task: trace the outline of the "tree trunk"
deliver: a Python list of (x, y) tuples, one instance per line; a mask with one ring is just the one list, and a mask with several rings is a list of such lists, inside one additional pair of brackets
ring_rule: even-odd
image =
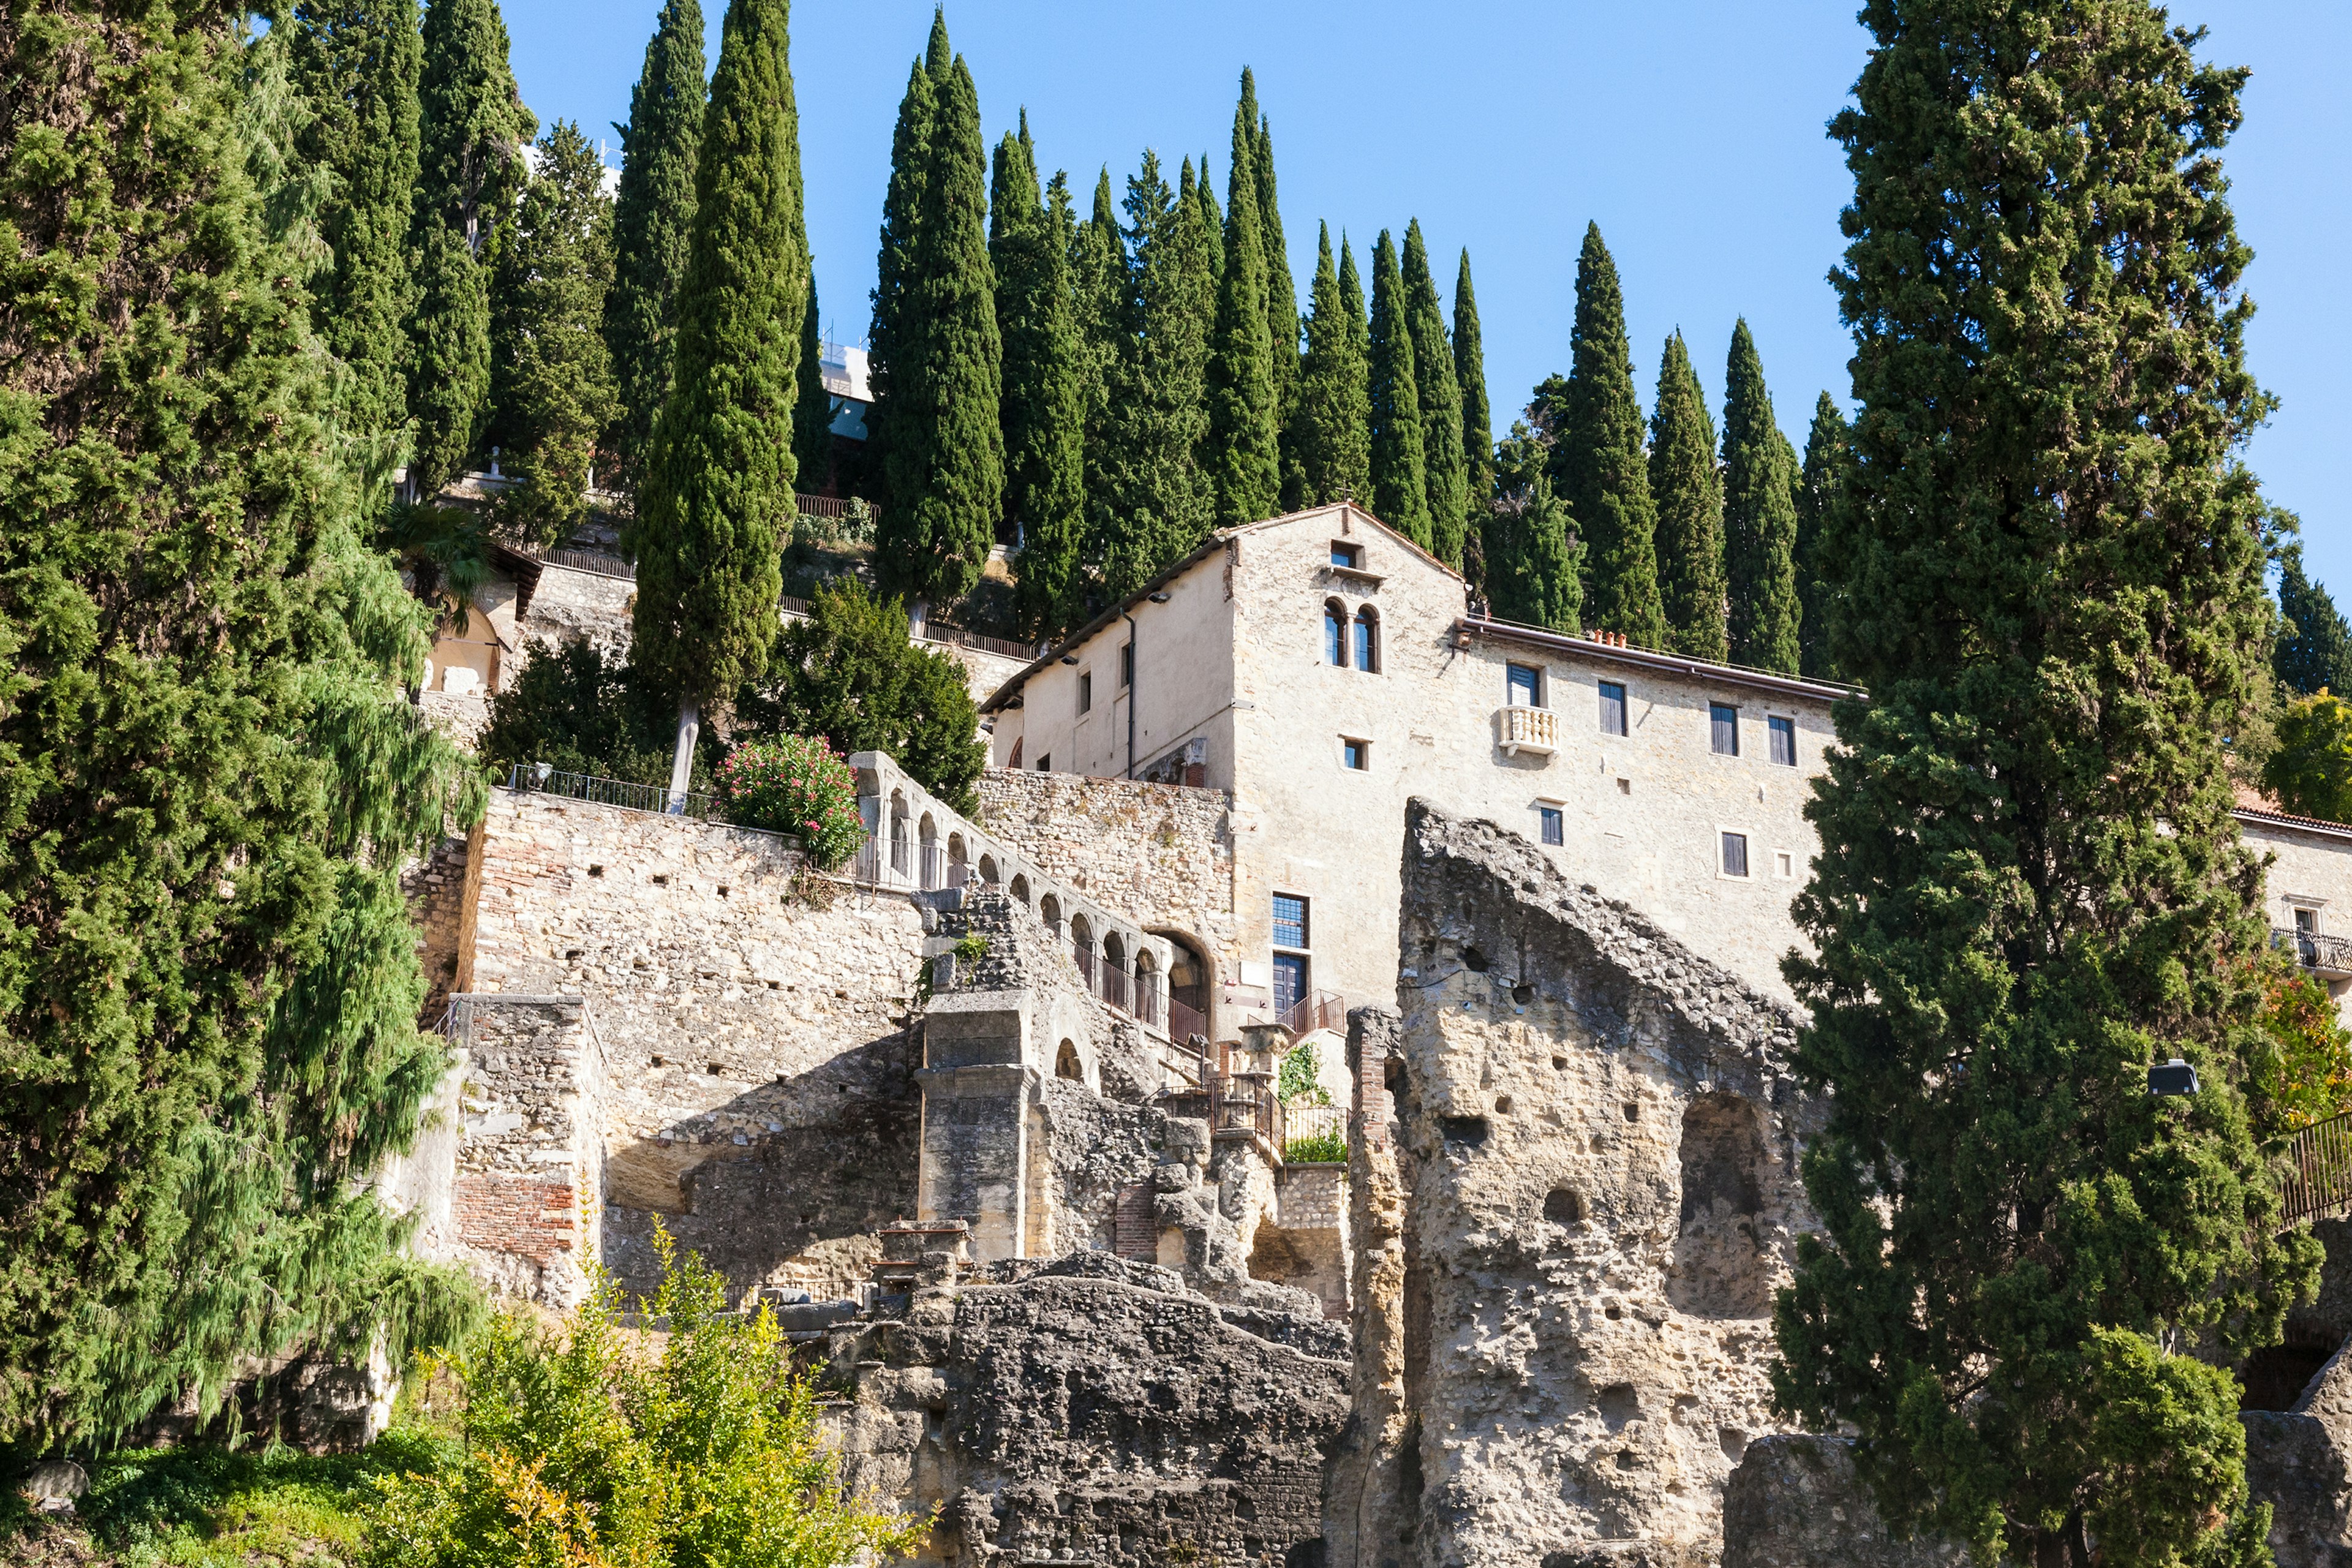
[(667, 810), (672, 815), (681, 815), (685, 812), (690, 777), (693, 754), (699, 730), (699, 703), (692, 698), (681, 699), (678, 718), (676, 746)]

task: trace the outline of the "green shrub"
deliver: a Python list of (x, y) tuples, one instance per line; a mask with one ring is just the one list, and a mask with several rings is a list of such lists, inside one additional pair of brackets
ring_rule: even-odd
[(1277, 1083), (1277, 1095), (1284, 1104), (1302, 1103), (1326, 1107), (1332, 1103), (1329, 1094), (1320, 1084), (1319, 1057), (1312, 1042), (1301, 1042), (1285, 1056), (1279, 1066)]
[(1319, 1133), (1292, 1138), (1286, 1142), (1283, 1159), (1288, 1163), (1345, 1163), (1348, 1158), (1345, 1132), (1333, 1130)]
[(864, 842), (865, 827), (858, 810), (855, 773), (823, 738), (783, 735), (747, 742), (733, 749), (716, 772), (714, 792), (729, 822), (794, 835), (815, 868), (828, 871), (846, 862)]
[(2276, 747), (2264, 764), (2262, 782), (2288, 813), (2336, 822), (2352, 821), (2352, 708), (2325, 689), (2312, 695), (2290, 700), (2276, 721)]
[(556, 1331), (516, 1311), (501, 1318), (451, 1363), (464, 1392), (459, 1456), (429, 1473), (381, 1481), (366, 1560), (375, 1568), (613, 1568), (638, 1564), (727, 1564), (733, 1568), (815, 1568), (909, 1551), (929, 1521), (884, 1513), (842, 1490), (835, 1458), (821, 1443), (813, 1388), (792, 1370), (787, 1348), (770, 1311), (727, 1313), (721, 1279), (656, 1229), (665, 1280), (645, 1310), (667, 1321), (667, 1337), (656, 1355), (632, 1350), (617, 1321), (618, 1291), (600, 1273), (587, 1300)]

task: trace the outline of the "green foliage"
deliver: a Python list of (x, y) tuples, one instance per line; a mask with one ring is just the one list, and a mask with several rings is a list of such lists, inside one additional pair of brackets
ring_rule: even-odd
[(2352, 822), (2352, 708), (2324, 687), (2315, 694), (2290, 700), (2275, 720), (2277, 747), (2263, 763), (2262, 785), (2288, 813), (2334, 822)]
[(338, 395), (338, 416), (371, 482), (387, 479), (405, 444), (404, 321), (410, 279), (406, 247), (419, 155), (418, 87), (422, 43), (413, 12), (404, 6), (384, 10), (343, 0), (307, 0), (294, 7), (289, 23), (289, 80), (310, 114), (293, 147), (300, 164), (327, 177), (317, 220), (331, 264), (311, 284), (313, 321), (326, 347), (350, 373)]
[(459, 758), (397, 695), (425, 657), (425, 614), (355, 531), (359, 489), (330, 435), (329, 358), (287, 280), (303, 266), (272, 234), (249, 174), (279, 127), (244, 118), (243, 10), (228, 6), (128, 15), (78, 2), (53, 6), (12, 36), (10, 143), (0, 162), (0, 216), (18, 258), (0, 287), (0, 1442), (92, 1443), (185, 1392), (211, 1409), (233, 1366), (303, 1341), (345, 1352), (382, 1334), (394, 1360), (463, 1316), (469, 1297), (456, 1278), (404, 1256), (404, 1225), (380, 1207), (362, 1178), (406, 1141), (447, 1058), (415, 1025), (425, 994), (398, 868), (481, 802)]
[(416, 428), (408, 473), (421, 498), (428, 500), (462, 473), (477, 450), (490, 411), (489, 283), (497, 267), (500, 216), (509, 211), (525, 174), (520, 147), (536, 132), (536, 120), (522, 104), (509, 68), (507, 34), (495, 0), (428, 0), (424, 18), (419, 89), (419, 159), (410, 232), (415, 293), (409, 320), (408, 408)]
[(1343, 266), (1336, 272), (1326, 225), (1319, 233), (1318, 266), (1311, 287), (1311, 311), (1306, 330), (1306, 347), (1288, 445), (1303, 469), (1300, 506), (1325, 505), (1352, 499), (1368, 508), (1370, 504), (1369, 369), (1364, 354), (1370, 333), (1365, 324), (1363, 295), (1343, 238)]
[(1306, 507), (1306, 474), (1302, 458), (1292, 443), (1301, 374), (1301, 332), (1297, 289), (1278, 205), (1269, 118), (1258, 109), (1253, 73), (1244, 66), (1241, 82), (1241, 120), (1256, 127), (1251, 144), (1254, 188), (1260, 208), (1259, 230), (1265, 260), (1266, 321), (1275, 382), (1276, 424), (1281, 438), (1281, 481), (1277, 507), (1284, 512)]
[[(582, 773), (646, 784), (665, 784), (669, 779), (675, 744), (675, 700), (664, 687), (633, 665), (608, 661), (594, 643), (583, 638), (555, 645), (534, 642), (530, 658), (506, 689), (489, 696), (490, 721), (477, 742), (479, 755), (501, 777), (513, 767), (546, 763), (558, 772)], [(699, 736), (690, 774), (690, 790), (708, 791), (720, 742), (708, 730)]]
[(1079, 372), (1084, 418), (1082, 450), (1083, 515), (1077, 551), (1080, 579), (1100, 573), (1118, 512), (1118, 491), (1122, 464), (1113, 438), (1126, 412), (1117, 405), (1117, 393), (1125, 384), (1124, 363), (1133, 316), (1128, 258), (1107, 167), (1099, 171), (1088, 218), (1077, 225), (1067, 249), (1074, 312), (1080, 346)]
[(488, 520), (478, 511), (461, 507), (395, 504), (390, 508), (377, 542), (393, 552), (410, 577), (415, 597), (433, 609), (436, 626), (451, 626), (461, 635), (468, 629), (475, 593), (492, 580), (491, 535)]
[[(1783, 965), (1809, 1015), (1794, 1065), (1831, 1110), (1802, 1166), (1822, 1235), (1806, 1240), (1775, 1312), (1780, 1407), (1818, 1428), (1851, 1422), (1860, 1465), (1896, 1530), (1918, 1526), (1970, 1541), (1979, 1556), (2087, 1568), (2094, 1532), (2108, 1563), (2263, 1563), (2262, 1511), (2244, 1503), (2231, 1380), (2174, 1347), (2202, 1342), (2222, 1360), (2276, 1341), (2287, 1306), (2314, 1286), (2317, 1243), (2281, 1226), (2245, 1084), (2261, 1054), (2262, 872), (2237, 836), (2224, 746), (2264, 692), (2263, 502), (2239, 454), (2270, 405), (2243, 366), (2243, 265), (2217, 153), (2237, 123), (2242, 72), (2210, 68), (2145, 0), (2031, 0), (1999, 9), (1878, 2), (1862, 14), (1875, 40), (1851, 107), (1832, 122), (1855, 179), (1837, 289), (1856, 341), (1854, 458), (1823, 553), (1839, 563), (1828, 653), (1868, 693), (1834, 709), (1839, 743), (1807, 809), (1822, 844), (1795, 912), (1813, 952)], [(2200, 1068), (2200, 1092), (2176, 1100), (2145, 1093), (2146, 1067), (2177, 1055)]]
[(1723, 536), (1730, 594), (1729, 635), (1731, 659), (1751, 667), (1794, 674), (1799, 667), (1800, 605), (1795, 562), (1797, 526), (1787, 445), (1775, 419), (1752, 336), (1743, 318), (1737, 322), (1727, 369), (1727, 403), (1723, 437)]
[(1553, 493), (1549, 475), (1553, 466), (1548, 436), (1517, 421), (1497, 451), (1496, 496), (1486, 525), (1490, 550), (1486, 562), (1486, 587), (1492, 613), (1500, 617), (1573, 634), (1581, 631), (1584, 545), (1573, 533), (1566, 505)]
[(1469, 500), (1464, 438), (1463, 398), (1441, 301), (1436, 290), (1418, 219), (1410, 222), (1401, 258), (1405, 328), (1412, 342), (1414, 375), (1424, 455), (1424, 489), (1432, 553), (1458, 570), (1463, 563)]
[(1247, 82), (1232, 128), (1229, 184), (1213, 329), (1206, 366), (1207, 441), (1203, 462), (1212, 489), (1214, 521), (1223, 527), (1274, 516), (1279, 504), (1282, 475), (1278, 436), (1282, 389), (1276, 372), (1276, 344), (1269, 336), (1268, 268), (1263, 206), (1255, 187), (1256, 154), (1254, 94)]
[(1301, 1041), (1284, 1056), (1278, 1066), (1277, 1096), (1284, 1104), (1302, 1103), (1326, 1107), (1331, 1103), (1330, 1095), (1319, 1083), (1320, 1065), (1317, 1048), (1312, 1041)]
[(2280, 552), (2281, 573), (2278, 597), (2281, 622), (2273, 647), (2273, 669), (2278, 682), (2289, 691), (2306, 695), (2322, 690), (2352, 690), (2352, 633), (2324, 585), (2312, 581), (2305, 573), (2300, 542), (2289, 545)]
[(1572, 368), (1553, 421), (1552, 482), (1568, 508), (1585, 549), (1583, 619), (1591, 626), (1623, 635), (1636, 647), (1665, 647), (1668, 632), (1658, 581), (1654, 508), (1649, 489), (1643, 424), (1637, 399), (1618, 275), (1596, 225), (1589, 224), (1578, 264)]
[(712, 790), (729, 822), (793, 835), (815, 869), (828, 871), (845, 864), (863, 844), (866, 831), (858, 809), (856, 776), (842, 756), (823, 739), (786, 734), (748, 742), (734, 748), (717, 770)]
[(493, 429), (503, 452), (501, 467), (520, 481), (499, 500), (499, 522), (512, 536), (542, 546), (562, 543), (583, 520), (597, 442), (620, 414), (611, 357), (602, 332), (613, 273), (612, 206), (602, 191), (603, 167), (595, 149), (572, 122), (558, 121), (540, 142), (539, 167), (525, 188), (501, 256), (492, 317)]
[(606, 300), (605, 330), (621, 410), (614, 437), (623, 479), (634, 492), (651, 452), (654, 425), (672, 386), (679, 282), (688, 268), (695, 199), (697, 154), (707, 100), (703, 18), (698, 0), (665, 0), (631, 99), (629, 122), (619, 130), (624, 164), (614, 207), (614, 281)]
[(638, 565), (631, 662), (685, 700), (709, 701), (761, 675), (775, 632), (781, 552), (793, 512), (794, 456), (776, 433), (792, 428), (807, 289), (796, 111), (790, 69), (786, 0), (731, 0), (698, 156), (696, 208), (688, 272), (680, 292), (674, 391), (656, 429), (656, 454), (630, 533)]
[(1005, 511), (1023, 541), (1015, 597), (1015, 625), (1025, 637), (1056, 634), (1083, 619), (1082, 546), (1086, 366), (1070, 268), (1076, 226), (1066, 181), (1056, 174), (1046, 204), (1041, 206), (1032, 145), (1027, 139), (1024, 113), (1021, 137), (1007, 136), (999, 146), (992, 175), (991, 254), (997, 287), (996, 310), (1005, 364), (1002, 422), (1006, 456)]
[(723, 1279), (656, 1228), (665, 1279), (644, 1310), (668, 1330), (657, 1353), (646, 1354), (623, 1339), (617, 1289), (600, 1272), (587, 1299), (556, 1331), (520, 1312), (505, 1314), (453, 1361), (464, 1388), (459, 1455), (434, 1471), (382, 1479), (365, 1560), (379, 1568), (462, 1563), (476, 1568), (595, 1568), (642, 1563), (725, 1563), (740, 1568), (810, 1568), (909, 1552), (930, 1521), (892, 1514), (843, 1489), (837, 1458), (824, 1442), (814, 1387), (793, 1369), (789, 1347), (765, 1305), (748, 1315), (727, 1311)]
[(1369, 339), (1370, 509), (1378, 519), (1427, 550), (1432, 544), (1423, 422), (1420, 407), (1415, 347), (1404, 313), (1406, 303), (1396, 248), (1385, 229), (1376, 240)]
[(1824, 556), (1823, 541), (1830, 536), (1848, 461), (1848, 432), (1844, 417), (1826, 390), (1819, 395), (1795, 491), (1796, 529), (1794, 556), (1799, 601), (1800, 674), (1815, 679), (1835, 678), (1828, 658), (1826, 632), (1835, 565)]
[(1650, 442), (1649, 480), (1657, 515), (1656, 542), (1661, 592), (1673, 651), (1719, 663), (1727, 657), (1727, 595), (1724, 558), (1722, 480), (1715, 463), (1715, 434), (1703, 393), (1678, 331), (1667, 339), (1662, 361)]
[(1463, 568), (1474, 592), (1483, 595), (1486, 593), (1486, 552), (1484, 534), (1496, 493), (1496, 468), (1491, 405), (1484, 369), (1482, 340), (1466, 247), (1461, 253), (1454, 304), (1453, 345), (1456, 380), (1462, 402), (1465, 468), (1465, 520)]
[(921, 318), (924, 298), (917, 292), (919, 261), (918, 247), (924, 188), (930, 174), (930, 144), (937, 105), (935, 74), (949, 69), (950, 60), (943, 11), (935, 10), (928, 59), (914, 61), (895, 126), (880, 238), (869, 335), (869, 385), (875, 400), (867, 414), (869, 461), (877, 474), (887, 474), (893, 433), (890, 423), (901, 374), (915, 379), (925, 334)]
[(1284, 1161), (1288, 1163), (1344, 1163), (1348, 1158), (1346, 1132), (1342, 1130), (1335, 1128), (1324, 1131), (1286, 1138), (1284, 1148)]
[(2247, 1087), (2250, 1112), (2257, 1137), (2268, 1139), (2352, 1110), (2352, 1032), (2346, 1029), (2326, 985), (2303, 966), (2293, 945), (2275, 945), (2260, 959), (2259, 974), (2263, 998), (2258, 1019), (2264, 1037), (2249, 1055)]
[(845, 576), (821, 586), (812, 599), (810, 616), (787, 626), (780, 638), (768, 685), (745, 690), (737, 702), (737, 733), (820, 735), (843, 755), (873, 749), (886, 752), (934, 795), (966, 816), (977, 815), (974, 783), (985, 764), (985, 748), (977, 741), (978, 715), (961, 664), (945, 652), (916, 647), (908, 639), (907, 616), (899, 600), (877, 597), (854, 578)]
[[(875, 408), (886, 433), (880, 458), (886, 493), (876, 563), (889, 589), (941, 605), (962, 598), (980, 581), (1003, 507), (1005, 474), (1001, 344), (987, 237), (988, 158), (982, 141), (976, 89), (962, 57), (949, 59), (943, 19), (935, 16), (919, 152), (924, 167), (908, 182), (916, 195), (910, 247), (903, 258), (889, 254), (898, 237), (886, 226), (885, 251), (898, 312), (887, 336), (888, 366)], [(901, 124), (922, 109), (911, 87)], [(902, 185), (894, 170), (892, 194)]]

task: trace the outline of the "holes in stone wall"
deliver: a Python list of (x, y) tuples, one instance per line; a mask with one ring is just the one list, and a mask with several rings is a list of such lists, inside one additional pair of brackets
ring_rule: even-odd
[(1440, 1129), (1443, 1139), (1450, 1146), (1456, 1146), (1465, 1149), (1482, 1148), (1488, 1137), (1489, 1124), (1485, 1117), (1454, 1116), (1440, 1118)]
[(1599, 1390), (1597, 1405), (1601, 1417), (1608, 1429), (1612, 1432), (1618, 1431), (1640, 1415), (1639, 1393), (1631, 1383), (1619, 1383), (1604, 1386)]
[(1496, 1110), (1498, 1114), (1507, 1115), (1511, 1113), (1513, 1109), (1513, 1099), (1507, 1095), (1497, 1097), (1496, 1104)]
[(1482, 951), (1474, 945), (1463, 947), (1461, 957), (1465, 968), (1474, 973), (1486, 973), (1489, 968), (1489, 962)]
[(1639, 1120), (1640, 1105), (1636, 1102), (1626, 1102), (1623, 1106), (1623, 1115), (1626, 1121), (1632, 1123)]
[(1511, 994), (1515, 1004), (1524, 1005), (1532, 1002), (1535, 997), (1535, 989), (1531, 984), (1520, 984), (1513, 987)]
[(669, 877), (666, 874), (655, 874), (651, 879), (652, 885), (659, 887), (666, 887), (669, 885)]
[(583, 950), (574, 948), (565, 950), (564, 957), (566, 962), (576, 962), (583, 956)]
[(1754, 1319), (1769, 1313), (1772, 1271), (1759, 1234), (1767, 1156), (1759, 1109), (1737, 1095), (1716, 1093), (1698, 1096), (1685, 1109), (1679, 1153), (1682, 1185), (1680, 1225), (1675, 1250), (1675, 1268), (1668, 1281), (1668, 1300), (1677, 1310), (1702, 1317)]
[(1555, 1055), (1551, 1058), (1551, 1066), (1556, 1070), (1565, 1070), (1569, 1065), (1568, 1058)]
[(1564, 1226), (1581, 1225), (1585, 1217), (1585, 1206), (1580, 1194), (1569, 1187), (1555, 1188), (1546, 1195), (1542, 1206), (1542, 1216), (1547, 1222)]
[(1084, 1076), (1083, 1067), (1077, 1051), (1072, 1040), (1066, 1038), (1060, 1042), (1056, 1057), (1055, 1074), (1057, 1079), (1072, 1081), (1083, 1081)]
[(588, 868), (587, 874), (592, 878), (602, 878), (604, 874), (604, 868), (602, 865), (593, 864)]

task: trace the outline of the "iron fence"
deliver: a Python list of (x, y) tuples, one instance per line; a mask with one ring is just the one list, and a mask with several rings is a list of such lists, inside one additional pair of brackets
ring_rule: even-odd
[(668, 787), (576, 773), (545, 771), (517, 763), (511, 769), (507, 787), (520, 793), (547, 794), (611, 806), (661, 815), (679, 815), (708, 822), (725, 821), (713, 796), (703, 794), (688, 794), (675, 805)]
[(2288, 1226), (2352, 1209), (2352, 1112), (2345, 1112), (2318, 1121), (2295, 1131), (2289, 1139), (2285, 1159), (2287, 1169), (2282, 1184), (2282, 1218)]
[(1318, 1030), (1332, 1030), (1344, 1033), (1347, 1026), (1345, 1004), (1339, 994), (1325, 991), (1315, 991), (1301, 998), (1283, 1013), (1278, 1020), (1295, 1038)]
[(1292, 1103), (1284, 1107), (1284, 1159), (1289, 1163), (1328, 1163), (1346, 1159), (1346, 1110), (1339, 1106)]
[(2285, 928), (2273, 928), (2272, 940), (2274, 949), (2294, 952), (2301, 964), (2306, 967), (2352, 973), (2352, 939)]
[(1166, 1000), (1166, 1032), (1171, 1040), (1188, 1042), (1197, 1038), (1205, 1043), (1208, 1034), (1206, 1019), (1201, 1011), (1170, 995)]

